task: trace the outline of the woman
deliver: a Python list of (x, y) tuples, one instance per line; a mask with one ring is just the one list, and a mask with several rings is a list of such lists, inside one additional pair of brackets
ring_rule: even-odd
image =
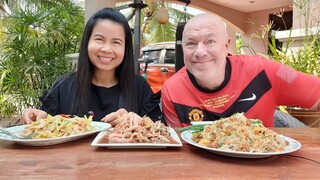
[[(101, 121), (108, 122), (115, 126), (115, 115), (125, 113), (129, 111), (135, 112), (141, 116), (146, 115), (155, 120), (161, 118), (161, 113), (159, 105), (160, 97), (152, 92), (151, 88), (143, 78), (134, 72), (134, 66), (132, 42), (132, 36), (130, 28), (125, 17), (117, 10), (110, 8), (104, 8), (93, 15), (88, 21), (85, 28), (80, 49), (77, 71), (71, 74), (65, 75), (57, 80), (49, 92), (45, 93), (40, 99), (42, 103), (41, 110), (35, 109), (27, 109), (23, 114), (23, 120), (28, 123), (40, 118), (46, 117), (47, 113), (52, 115), (61, 114), (69, 114), (81, 116), (87, 115), (91, 111), (94, 115), (93, 121)], [(103, 117), (111, 112), (111, 115)]]

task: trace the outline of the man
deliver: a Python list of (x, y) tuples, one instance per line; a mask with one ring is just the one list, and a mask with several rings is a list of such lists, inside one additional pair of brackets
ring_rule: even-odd
[(192, 18), (186, 25), (183, 32), (182, 40), (182, 44), (185, 66), (173, 76), (166, 81), (162, 89), (162, 103), (163, 113), (166, 123), (172, 127), (182, 127), (188, 125), (193, 121), (211, 121), (230, 116), (235, 113), (243, 111), (248, 118), (260, 119), (266, 127), (274, 127), (274, 111), (278, 105), (293, 105), (313, 109), (320, 109), (320, 78), (299, 72), (274, 61), (258, 56), (227, 56), (230, 42), (226, 30), (224, 22), (219, 18), (212, 14), (201, 14)]

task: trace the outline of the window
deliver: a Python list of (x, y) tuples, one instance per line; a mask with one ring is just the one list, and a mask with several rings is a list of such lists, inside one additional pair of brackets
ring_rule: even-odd
[(175, 50), (173, 49), (166, 49), (165, 60), (164, 58), (164, 63), (168, 63), (173, 64), (175, 63)]

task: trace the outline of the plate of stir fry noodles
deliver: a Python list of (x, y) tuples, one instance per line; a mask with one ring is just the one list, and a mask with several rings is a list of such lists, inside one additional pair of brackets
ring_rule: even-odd
[(153, 122), (150, 118), (146, 116), (142, 117), (132, 112), (127, 113), (129, 114), (124, 114), (118, 117), (119, 122), (115, 127), (104, 132), (100, 132), (94, 140), (91, 145), (94, 146), (114, 148), (155, 148), (176, 147), (183, 146), (176, 132), (171, 128), (166, 126), (160, 121)]
[(62, 114), (53, 116), (49, 115), (44, 119), (40, 119), (30, 124), (6, 128), (4, 129), (16, 135), (16, 137), (9, 136), (4, 134), (0, 134), (0, 139), (11, 141), (21, 144), (25, 145), (36, 146), (45, 146), (58, 144), (72, 141), (87, 137), (88, 136), (95, 133), (109, 129), (111, 126), (110, 124), (101, 122), (96, 122), (92, 121), (92, 116), (86, 117), (71, 116)]
[(301, 144), (297, 141), (291, 138), (281, 135), (270, 129), (263, 126), (262, 121), (245, 117), (243, 113), (237, 113), (229, 117), (214, 121), (210, 124), (199, 125), (195, 125), (179, 129), (178, 131), (182, 131), (181, 138), (188, 143), (192, 145), (209, 151), (217, 154), (235, 157), (246, 158), (262, 158), (277, 155), (290, 153), (298, 150), (301, 148)]

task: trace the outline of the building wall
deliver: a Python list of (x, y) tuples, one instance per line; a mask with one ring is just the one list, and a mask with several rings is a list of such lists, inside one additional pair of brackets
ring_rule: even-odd
[[(294, 19), (293, 24), (293, 28), (296, 29), (303, 29), (306, 27), (320, 27), (320, 0), (309, 0), (309, 3), (303, 6), (303, 8), (299, 8), (296, 6), (293, 7), (293, 17)], [(300, 1), (295, 0), (299, 3)]]
[[(300, 6), (304, 8), (299, 8), (300, 5), (296, 6), (293, 7), (293, 30), (291, 31), (288, 30), (284, 31), (279, 31), (275, 32), (275, 38), (282, 42), (285, 47), (289, 42), (290, 44), (290, 49), (294, 52), (298, 50), (302, 47), (305, 40), (305, 37), (311, 34), (319, 34), (320, 30), (320, 0), (309, 0), (309, 4), (303, 5)], [(290, 40), (288, 43), (288, 39), (290, 35)]]
[(86, 23), (88, 19), (89, 19), (91, 15), (95, 13), (96, 11), (105, 7), (115, 7), (115, 0), (85, 0), (85, 21)]
[[(244, 13), (236, 10), (206, 1), (194, 0), (189, 6), (196, 8), (205, 12), (209, 12), (214, 13), (218, 15), (225, 21), (227, 25), (228, 33), (231, 39), (231, 44), (229, 50), (231, 54), (236, 54), (236, 33), (240, 33), (246, 43), (253, 48), (256, 53), (267, 54), (267, 34), (264, 38), (264, 41), (258, 38), (253, 38), (251, 37), (253, 33), (261, 32), (261, 26), (269, 23), (269, 14), (279, 12), (280, 8), (284, 8), (286, 12), (293, 10), (293, 29), (304, 27), (306, 23), (306, 19), (299, 15), (305, 10), (301, 10), (295, 7), (281, 7), (273, 9), (266, 10), (248, 13)], [(116, 2), (124, 2), (130, 0), (85, 0), (85, 11), (86, 21), (91, 14), (102, 7), (114, 7)], [(318, 21), (307, 21), (309, 25), (314, 26), (317, 22), (319, 25), (320, 13), (320, 0), (310, 0), (309, 9), (306, 9), (312, 14), (310, 19), (315, 19)], [(166, 2), (170, 2), (180, 4), (184, 3), (174, 0), (166, 0)], [(242, 52), (246, 54), (252, 54), (247, 48)], [(250, 19), (250, 21), (254, 23), (248, 23)]]
[[(261, 31), (262, 25), (267, 25), (269, 22), (269, 15), (278, 12), (282, 8), (286, 11), (291, 11), (292, 9), (293, 8), (285, 7), (279, 7), (279, 8), (249, 13), (247, 15), (246, 25), (246, 29), (244, 34), (242, 34), (243, 38), (243, 40), (247, 43), (258, 53), (266, 54), (267, 52), (268, 33), (265, 33), (264, 39), (256, 38), (252, 37), (253, 34), (262, 34)], [(246, 48), (244, 50), (245, 55), (246, 54), (251, 54), (250, 50)], [(249, 23), (249, 21), (251, 22), (253, 23)]]

